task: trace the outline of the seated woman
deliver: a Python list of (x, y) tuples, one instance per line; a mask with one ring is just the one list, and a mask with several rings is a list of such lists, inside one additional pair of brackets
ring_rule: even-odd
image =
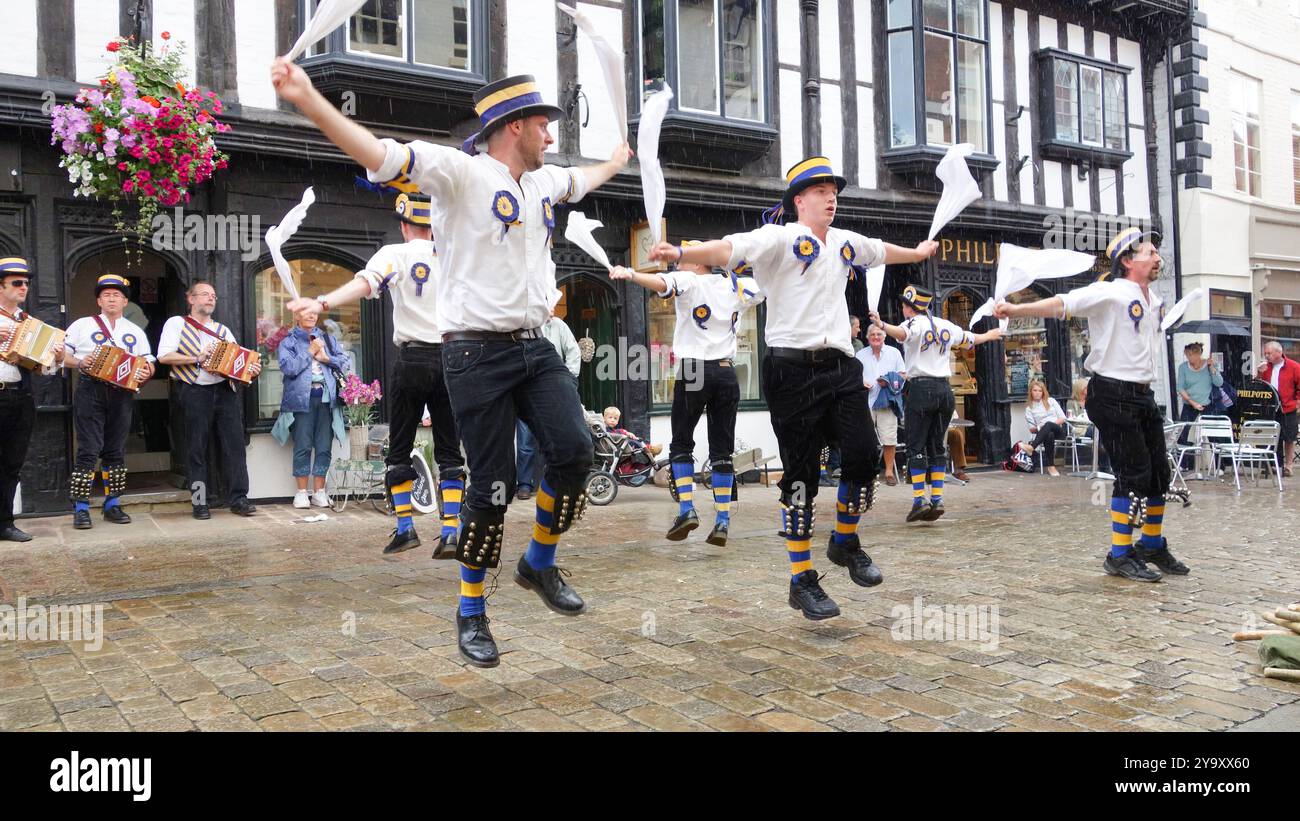
[(1060, 475), (1055, 466), (1055, 445), (1057, 440), (1066, 437), (1066, 416), (1056, 399), (1049, 396), (1045, 386), (1039, 379), (1030, 380), (1028, 402), (1025, 411), (1025, 417), (1030, 434), (1035, 436), (1030, 443), (1018, 442), (1017, 447), (1030, 454), (1041, 447), (1043, 460), (1048, 474), (1055, 477)]

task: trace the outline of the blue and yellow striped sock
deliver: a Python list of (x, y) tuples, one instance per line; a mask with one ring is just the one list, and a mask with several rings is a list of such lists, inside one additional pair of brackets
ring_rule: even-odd
[(929, 480), (931, 491), (931, 498), (932, 504), (941, 504), (943, 494), (946, 475), (946, 465), (939, 465), (929, 467)]
[(712, 486), (716, 516), (716, 522), (720, 524), (729, 524), (730, 508), (734, 483), (734, 474), (729, 472), (720, 472), (714, 471), (712, 478)]
[(540, 484), (536, 498), (536, 513), (532, 536), (525, 555), (525, 561), (533, 570), (543, 570), (554, 566), (556, 549), (559, 539), (559, 534), (550, 533), (553, 524), (555, 503), (554, 492), (544, 478)]
[(109, 475), (109, 471), (101, 471), (101, 476), (104, 486), (105, 494), (105, 500), (103, 508), (106, 511), (120, 504), (118, 497), (110, 494), (108, 489)]
[(679, 515), (693, 509), (693, 462), (675, 462), (671, 464), (672, 475), (677, 491), (679, 506)]
[(461, 563), (461, 579), (459, 613), (462, 617), (478, 615), (485, 613), (485, 601), (483, 595), (484, 581), (487, 574), (484, 568), (476, 567)]
[(404, 534), (413, 528), (412, 517), (411, 493), (413, 486), (413, 481), (409, 480), (391, 485), (390, 491), (397, 520), (397, 534)]
[(911, 478), (914, 496), (914, 507), (920, 506), (925, 501), (927, 473), (924, 470), (918, 471), (914, 469), (911, 472)]
[(1152, 496), (1147, 499), (1146, 516), (1141, 531), (1140, 543), (1143, 548), (1149, 550), (1157, 550), (1161, 549), (1163, 515), (1165, 508), (1165, 498), (1161, 496)]
[(856, 533), (861, 514), (852, 514), (848, 512), (848, 502), (850, 501), (852, 489), (849, 483), (842, 480), (838, 487), (836, 509), (836, 521), (835, 530), (832, 536), (832, 541), (838, 544), (849, 541)]
[(1131, 500), (1126, 496), (1122, 497), (1114, 496), (1111, 501), (1110, 513), (1112, 526), (1112, 543), (1110, 555), (1115, 558), (1122, 557), (1130, 551), (1132, 542), (1132, 526), (1129, 521), (1129, 516), (1131, 508)]
[(440, 489), (443, 503), (441, 535), (444, 540), (450, 539), (457, 533), (464, 492), (464, 479), (458, 478), (450, 480), (445, 480), (440, 483)]
[[(812, 570), (813, 566), (811, 558), (811, 538), (805, 538), (795, 539), (786, 537), (788, 557), (791, 565), (791, 574), (792, 580), (804, 572)], [(789, 533), (788, 516), (786, 511), (782, 509), (781, 518), (782, 532)]]

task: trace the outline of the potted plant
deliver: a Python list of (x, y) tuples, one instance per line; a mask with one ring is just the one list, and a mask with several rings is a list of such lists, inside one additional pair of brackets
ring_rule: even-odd
[(381, 387), (379, 379), (367, 384), (355, 374), (348, 374), (339, 395), (344, 403), (344, 415), (349, 428), (349, 441), (352, 459), (366, 459), (369, 435), (369, 428), (375, 417), (374, 406), (382, 397)]

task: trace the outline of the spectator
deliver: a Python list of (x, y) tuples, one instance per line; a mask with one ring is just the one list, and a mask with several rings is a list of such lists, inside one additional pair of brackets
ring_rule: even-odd
[(1042, 381), (1033, 378), (1029, 385), (1029, 393), (1025, 416), (1029, 431), (1035, 437), (1030, 443), (1018, 442), (1017, 447), (1030, 455), (1041, 447), (1043, 460), (1048, 474), (1054, 477), (1061, 475), (1055, 466), (1055, 445), (1057, 440), (1065, 437), (1066, 416), (1056, 399), (1050, 397)]
[[(1212, 389), (1223, 385), (1223, 378), (1217, 371), (1213, 363), (1203, 358), (1203, 345), (1199, 342), (1192, 342), (1185, 346), (1184, 351), (1186, 361), (1180, 364), (1177, 371), (1176, 388), (1183, 401), (1179, 421), (1186, 422), (1195, 421), (1209, 405)], [(1186, 427), (1178, 440), (1182, 444), (1188, 443)]]
[(857, 352), (856, 357), (862, 365), (864, 385), (870, 388), (869, 403), (878, 436), (883, 447), (884, 481), (888, 486), (897, 485), (895, 457), (898, 440), (898, 424), (902, 409), (901, 387), (897, 390), (892, 387), (893, 383), (901, 386), (906, 370), (902, 354), (897, 348), (885, 344), (884, 330), (874, 325), (868, 330), (868, 346)]
[(609, 406), (603, 410), (603, 421), (609, 433), (625, 437), (634, 442), (643, 444), (652, 456), (658, 456), (662, 451), (662, 445), (652, 444), (646, 444), (637, 436), (629, 430), (619, 427), (621, 416), (621, 410), (615, 406)]
[(861, 317), (854, 315), (851, 318), (851, 340), (855, 353), (862, 351), (865, 347), (861, 339)]
[(278, 346), (278, 360), (284, 383), (281, 411), (272, 433), (282, 446), (293, 435), (293, 474), (298, 487), (293, 502), (294, 508), (329, 507), (332, 502), (324, 488), (331, 460), (332, 440), (345, 441), (341, 402), (338, 396), (338, 378), (350, 371), (352, 364), (350, 355), (344, 351), (335, 337), (317, 328), (318, 315), (310, 310), (298, 314), (297, 325)]
[[(535, 491), (537, 479), (544, 471), (544, 466), (537, 457), (538, 445), (536, 437), (522, 420), (517, 420), (516, 427), (517, 464), (516, 473), (516, 499), (529, 500)], [(576, 338), (565, 322), (555, 315), (553, 306), (550, 318), (541, 328), (543, 336), (556, 348), (576, 382), (580, 374), (581, 355)]]
[[(970, 482), (970, 478), (965, 469), (967, 465), (965, 450), (965, 436), (963, 427), (949, 425), (946, 436), (946, 444), (954, 466), (953, 477), (964, 482)], [(958, 412), (954, 410), (952, 418), (954, 422), (959, 419)]]
[(1297, 431), (1298, 406), (1300, 406), (1300, 364), (1284, 355), (1281, 344), (1276, 341), (1267, 342), (1263, 349), (1265, 360), (1259, 367), (1259, 377), (1270, 383), (1277, 392), (1280, 400), (1280, 408), (1277, 413), (1277, 419), (1281, 425), (1281, 441), (1284, 449), (1283, 476), (1291, 477)]

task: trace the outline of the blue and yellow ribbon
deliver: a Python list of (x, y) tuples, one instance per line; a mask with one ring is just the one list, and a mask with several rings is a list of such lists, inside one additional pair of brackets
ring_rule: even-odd
[(501, 236), (503, 240), (510, 227), (520, 225), (520, 209), (517, 199), (508, 191), (502, 190), (493, 194), (492, 212), (494, 217), (498, 219), (503, 225), (503, 230)]
[(796, 240), (793, 246), (793, 250), (796, 258), (805, 264), (800, 274), (805, 274), (808, 268), (818, 257), (820, 253), (820, 246), (816, 239), (810, 236), (804, 235), (800, 235)]

